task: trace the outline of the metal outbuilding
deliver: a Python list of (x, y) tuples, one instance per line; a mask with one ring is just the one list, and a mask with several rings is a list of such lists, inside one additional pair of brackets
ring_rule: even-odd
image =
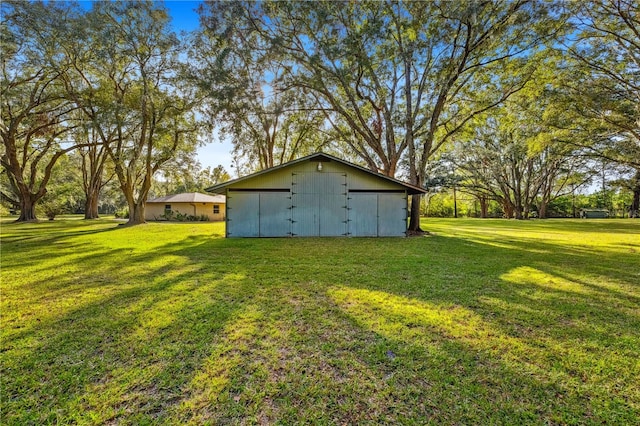
[(610, 214), (608, 210), (606, 209), (582, 209), (580, 212), (580, 218), (586, 219), (601, 218), (609, 218)]
[(407, 195), (425, 192), (419, 188), (323, 153), (317, 153), (260, 172), (207, 188), (206, 191), (226, 195), (226, 237), (291, 237), (314, 236), (353, 236), (372, 237), (405, 236), (407, 228)]

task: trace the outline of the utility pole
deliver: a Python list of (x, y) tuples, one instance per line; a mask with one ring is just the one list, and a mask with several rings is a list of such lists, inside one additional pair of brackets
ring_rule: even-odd
[(454, 218), (458, 218), (457, 203), (457, 196), (456, 185), (454, 185), (453, 188), (454, 206)]
[(573, 183), (571, 184), (572, 190), (572, 218), (576, 218), (576, 214), (575, 195), (575, 183)]

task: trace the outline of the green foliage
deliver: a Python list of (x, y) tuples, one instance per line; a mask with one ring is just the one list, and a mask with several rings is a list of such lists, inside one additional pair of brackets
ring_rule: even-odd
[(559, 107), (559, 100), (547, 92), (558, 83), (558, 75), (564, 72), (553, 55), (545, 52), (537, 56), (538, 68), (534, 71), (531, 79), (519, 92), (512, 95), (503, 105), (496, 107), (489, 113), (478, 115), (459, 136), (451, 154), (452, 161), (463, 178), (461, 185), (463, 190), (477, 197), (486, 197), (500, 203), (505, 217), (528, 218), (531, 212), (542, 218), (549, 217), (548, 206), (555, 199), (588, 184), (592, 173), (581, 149), (573, 144), (562, 142), (567, 136), (565, 131), (553, 125), (555, 119), (548, 116), (549, 111)]
[(95, 2), (91, 9), (76, 20), (68, 22), (70, 37), (62, 43), (59, 55), (75, 65), (61, 71), (61, 79), (64, 83), (65, 97), (73, 100), (78, 109), (83, 126), (75, 133), (75, 137), (88, 139), (94, 149), (84, 153), (84, 181), (87, 195), (99, 193), (104, 183), (102, 179), (107, 154), (113, 164), (107, 165), (109, 172), (115, 174), (130, 212), (130, 224), (143, 222), (142, 208), (151, 188), (153, 177), (169, 161), (179, 154), (194, 155), (198, 142), (198, 129), (194, 109), (197, 99), (177, 72), (181, 65), (179, 53), (183, 46), (171, 29), (166, 8), (161, 3), (147, 1), (143, 2)]
[(441, 192), (427, 198), (427, 202), (425, 204), (424, 212), (425, 216), (432, 217), (454, 217), (454, 202), (453, 198), (450, 193)]
[(51, 201), (44, 200), (46, 201), (41, 202), (39, 207), (49, 220), (54, 220), (56, 216), (58, 216), (65, 213), (69, 213), (63, 204), (55, 200)]
[(589, 203), (585, 196), (579, 196), (566, 195), (555, 198), (548, 206), (548, 217), (553, 218), (575, 218), (579, 217), (579, 211), (584, 208), (588, 207)]
[(209, 167), (202, 169), (192, 156), (188, 155), (180, 155), (164, 165), (161, 174), (161, 179), (155, 179), (152, 187), (149, 193), (158, 196), (187, 192), (203, 192), (207, 188), (219, 183), (225, 182), (231, 179), (229, 173), (220, 165), (213, 168)]
[[(457, 192), (455, 203), (452, 189), (432, 194), (427, 194), (424, 198), (421, 208), (421, 215), (428, 217), (453, 218), (456, 205), (458, 217), (480, 217), (480, 207), (478, 201), (473, 197), (460, 191)], [(489, 203), (488, 212), (487, 217), (493, 218), (502, 217), (503, 213), (499, 204), (494, 201)]]
[[(357, 2), (206, 2), (199, 6), (201, 27), (182, 41), (172, 30), (164, 4), (150, 1), (94, 2), (89, 11), (72, 2), (3, 2), (0, 47), (2, 51), (2, 133), (0, 190), (3, 200), (21, 204), (22, 220), (35, 219), (35, 207), (48, 192), (48, 204), (76, 212), (81, 201), (53, 180), (70, 142), (83, 145), (80, 182), (88, 199), (102, 193), (110, 209), (127, 204), (133, 223), (141, 222), (142, 205), (150, 194), (199, 190), (230, 177), (224, 169), (201, 170), (194, 157), (204, 124), (233, 141), (236, 172), (242, 174), (270, 167), (321, 149), (391, 176), (402, 175), (416, 185), (429, 185), (430, 163), (446, 150), (454, 155), (466, 179), (460, 186), (484, 205), (500, 203), (507, 216), (524, 217), (534, 210), (544, 217), (555, 199), (581, 187), (591, 174), (585, 158), (597, 157), (625, 167), (623, 176), (640, 176), (640, 124), (637, 35), (640, 30), (636, 4), (632, 0), (561, 2)], [(640, 185), (637, 177), (626, 182), (630, 190), (599, 201), (613, 209), (640, 211)], [(437, 214), (447, 215), (450, 209), (443, 199)], [(119, 184), (102, 189), (114, 173)], [(557, 202), (558, 213), (566, 214), (566, 205)], [(419, 226), (419, 215), (411, 215), (412, 226)]]
[(115, 214), (115, 218), (126, 219), (128, 219), (130, 214), (128, 208), (123, 208), (115, 211), (114, 216)]
[(60, 77), (62, 70), (70, 66), (62, 57), (59, 46), (68, 34), (63, 21), (76, 19), (78, 12), (77, 5), (69, 3), (19, 2), (2, 2), (2, 36), (0, 48), (3, 52), (0, 82), (1, 118), (0, 134), (2, 141), (0, 159), (8, 184), (2, 191), (10, 194), (20, 209), (20, 221), (36, 220), (35, 209), (38, 202), (45, 196), (53, 168), (60, 157), (75, 147), (61, 144), (65, 136), (74, 127), (73, 102), (65, 96), (64, 85)]
[(249, 14), (258, 12), (262, 5), (258, 3), (226, 2), (207, 2), (200, 7), (201, 29), (194, 34), (194, 43), (190, 54), (197, 60), (190, 63), (189, 77), (196, 82), (207, 101), (210, 126), (216, 128), (224, 138), (230, 139), (234, 146), (233, 153), (237, 171), (244, 174), (275, 166), (318, 151), (327, 143), (327, 137), (321, 131), (325, 118), (322, 112), (313, 105), (313, 98), (307, 93), (292, 87), (285, 80), (291, 71), (291, 65), (270, 47), (268, 38), (255, 28), (254, 24), (248, 21)]
[(570, 22), (575, 36), (565, 42), (565, 68), (569, 71), (563, 85), (556, 90), (562, 102), (559, 108), (548, 113), (555, 118), (558, 127), (567, 131), (571, 138), (565, 142), (581, 146), (587, 154), (629, 166), (635, 170), (640, 170), (640, 111), (638, 99), (640, 51), (637, 40), (640, 29), (640, 19), (636, 2), (632, 0), (604, 1), (589, 1), (565, 3), (572, 15)]
[(183, 213), (176, 211), (171, 210), (164, 213), (164, 214), (160, 215), (160, 219), (169, 221), (186, 222), (195, 222), (200, 221), (205, 222), (209, 221), (209, 217), (205, 214), (199, 215), (194, 215)]
[(581, 209), (607, 209), (610, 213), (611, 217), (629, 217), (629, 211), (632, 204), (633, 192), (623, 188), (613, 190), (599, 191), (587, 195), (583, 194), (570, 195), (572, 194), (562, 196), (555, 199), (549, 204), (549, 217), (559, 217), (566, 218), (577, 217)]
[(620, 217), (628, 217), (629, 211), (631, 207), (633, 200), (633, 193), (624, 189), (620, 189), (613, 194), (611, 198), (611, 203), (614, 215)]
[(245, 423), (384, 424), (635, 424), (640, 415), (639, 365), (637, 355), (640, 350), (639, 279), (640, 220), (557, 220), (518, 222), (502, 220), (428, 219), (421, 224), (433, 233), (427, 237), (378, 239), (369, 238), (225, 239), (223, 223), (152, 223), (137, 227), (122, 227), (115, 221), (58, 220), (36, 224), (1, 224), (2, 272), (0, 378), (3, 424), (241, 424)]

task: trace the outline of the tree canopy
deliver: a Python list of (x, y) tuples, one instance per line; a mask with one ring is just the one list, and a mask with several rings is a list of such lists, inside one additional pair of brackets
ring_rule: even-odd
[[(197, 188), (202, 182), (228, 177), (223, 170), (202, 170), (193, 158), (202, 139), (214, 133), (231, 141), (238, 174), (272, 167), (320, 150), (423, 187), (434, 181), (435, 164), (445, 160), (457, 174), (455, 186), (473, 195), (485, 208), (488, 201), (498, 202), (506, 217), (527, 218), (532, 211), (544, 218), (549, 202), (588, 184), (595, 162), (610, 164), (617, 171), (611, 183), (633, 194), (629, 209), (636, 214), (640, 207), (640, 26), (636, 1), (629, 0), (553, 3), (522, 0), (482, 2), (350, 1), (285, 2), (265, 1), (206, 1), (198, 8), (200, 27), (180, 36), (171, 29), (169, 11), (161, 1), (97, 2), (86, 9), (73, 2), (2, 2), (2, 126), (2, 199), (21, 210), (20, 220), (35, 220), (35, 205), (45, 197), (55, 168), (78, 163), (86, 218), (97, 217), (98, 198), (107, 183), (116, 181), (133, 223), (144, 222), (144, 207), (149, 194), (169, 188)], [(419, 230), (420, 196), (412, 197), (410, 230)]]

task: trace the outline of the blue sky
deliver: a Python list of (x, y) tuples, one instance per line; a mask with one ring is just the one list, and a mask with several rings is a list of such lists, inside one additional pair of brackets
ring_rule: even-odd
[(197, 14), (195, 11), (201, 2), (202, 1), (195, 1), (187, 0), (183, 1), (177, 0), (167, 1), (164, 3), (169, 10), (172, 19), (173, 28), (177, 31), (182, 31), (180, 30), (190, 31), (197, 28), (199, 23)]
[[(203, 1), (185, 0), (170, 0), (163, 2), (168, 9), (172, 18), (172, 22), (174, 29), (178, 32), (182, 30), (189, 31), (198, 27), (198, 16), (195, 10)], [(100, 0), (80, 0), (79, 2), (82, 7), (87, 10), (91, 9), (93, 3)]]
[[(199, 161), (203, 168), (222, 165), (232, 177), (236, 176), (235, 170), (231, 167), (232, 163), (232, 158), (231, 154), (232, 146), (230, 142), (221, 142), (218, 135), (214, 134), (210, 139), (213, 141), (197, 149), (198, 161)], [(199, 26), (198, 15), (195, 11), (202, 1), (183, 1), (175, 0), (173, 1), (165, 1), (165, 4), (168, 9), (172, 19), (172, 24), (175, 31), (190, 31), (195, 29)]]

